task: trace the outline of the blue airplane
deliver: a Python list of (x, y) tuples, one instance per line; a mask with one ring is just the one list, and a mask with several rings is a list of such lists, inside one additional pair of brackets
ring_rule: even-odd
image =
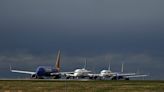
[(34, 72), (29, 71), (25, 71), (19, 70), (11, 69), (11, 65), (10, 67), (10, 71), (12, 72), (19, 73), (30, 74), (31, 76), (31, 78), (36, 79), (41, 79), (48, 78), (57, 79), (61, 78), (62, 72), (60, 72), (60, 51), (59, 49), (57, 56), (55, 67), (47, 66), (41, 66), (37, 67), (36, 71)]

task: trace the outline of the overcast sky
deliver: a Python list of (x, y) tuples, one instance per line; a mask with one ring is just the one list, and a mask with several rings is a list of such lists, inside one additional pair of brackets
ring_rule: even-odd
[(53, 65), (56, 57), (57, 50), (60, 48), (62, 53), (62, 67), (63, 71), (67, 70), (71, 71), (78, 67), (83, 67), (84, 60), (83, 57), (88, 57), (88, 69), (98, 73), (102, 69), (106, 69), (109, 62), (111, 62), (112, 67), (114, 71), (119, 71), (120, 69), (121, 62), (125, 62), (125, 71), (130, 72), (134, 72), (139, 71), (142, 73), (151, 75), (151, 79), (164, 79), (164, 73), (163, 75), (164, 65), (164, 5), (164, 0), (47, 0), (49, 1), (41, 0), (1, 0), (0, 3), (0, 73), (1, 71), (0, 78), (9, 77), (14, 77), (16, 76), (9, 72), (8, 67), (9, 65), (13, 65), (15, 68), (35, 71), (35, 68), (39, 65)]

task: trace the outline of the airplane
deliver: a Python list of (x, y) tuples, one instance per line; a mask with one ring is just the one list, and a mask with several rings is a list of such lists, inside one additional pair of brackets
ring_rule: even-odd
[(10, 68), (11, 73), (12, 72), (19, 73), (30, 74), (31, 76), (31, 78), (35, 79), (39, 79), (50, 78), (57, 79), (61, 78), (62, 71), (61, 73), (60, 70), (60, 50), (59, 50), (57, 55), (55, 67), (49, 66), (41, 66), (37, 67), (35, 72), (28, 71), (16, 70), (11, 68), (11, 65)]
[(121, 72), (112, 72), (110, 68), (110, 63), (109, 66), (108, 70), (103, 70), (99, 72), (101, 73), (97, 74), (88, 74), (92, 77), (90, 78), (96, 79), (97, 78), (104, 79), (119, 80), (129, 80), (131, 78), (141, 77), (145, 77), (149, 75), (138, 75), (135, 73), (124, 73), (124, 65), (122, 62)]
[(73, 79), (75, 78), (80, 79), (78, 78), (83, 78), (90, 77), (89, 74), (91, 71), (87, 70), (86, 67), (87, 60), (85, 58), (85, 63), (83, 68), (79, 69), (75, 69), (74, 72), (70, 72), (65, 74), (66, 79), (74, 78)]

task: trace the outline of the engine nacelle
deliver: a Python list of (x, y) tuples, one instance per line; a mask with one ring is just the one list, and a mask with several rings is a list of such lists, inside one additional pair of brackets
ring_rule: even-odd
[(116, 76), (112, 77), (112, 80), (117, 80), (124, 79), (123, 76)]
[(36, 74), (32, 74), (31, 77), (32, 79), (36, 79), (37, 77), (37, 75)]

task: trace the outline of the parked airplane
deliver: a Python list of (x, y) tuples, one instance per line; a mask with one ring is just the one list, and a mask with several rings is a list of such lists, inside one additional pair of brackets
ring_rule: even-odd
[(87, 60), (85, 58), (85, 61), (84, 68), (74, 70), (74, 72), (66, 73), (65, 75), (66, 79), (73, 78), (74, 79), (75, 78), (79, 79), (80, 78), (90, 77), (89, 74), (91, 71), (87, 70), (86, 67)]
[(141, 77), (145, 77), (149, 75), (138, 75), (135, 73), (124, 73), (124, 65), (122, 62), (121, 72), (112, 72), (110, 68), (110, 63), (109, 66), (108, 70), (103, 70), (99, 73), (101, 74), (89, 74), (90, 76), (90, 78), (96, 79), (97, 78), (104, 79), (108, 78), (112, 80), (129, 80), (131, 78)]
[(10, 71), (12, 72), (19, 73), (30, 74), (31, 76), (31, 78), (37, 79), (50, 78), (57, 79), (61, 77), (62, 72), (60, 72), (60, 50), (59, 50), (57, 55), (55, 67), (47, 66), (41, 66), (37, 67), (36, 71), (34, 72), (29, 71), (25, 71), (19, 70), (11, 69), (11, 65), (10, 67)]

